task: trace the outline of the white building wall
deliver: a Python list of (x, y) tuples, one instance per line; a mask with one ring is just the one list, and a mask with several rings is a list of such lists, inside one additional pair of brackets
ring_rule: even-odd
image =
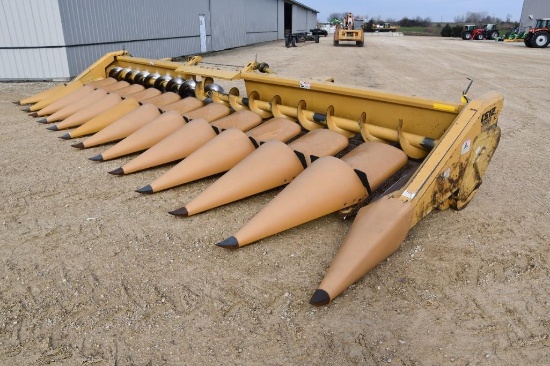
[(69, 67), (65, 48), (25, 48), (23, 49), (0, 49), (0, 80), (66, 80), (70, 79)]
[(299, 5), (293, 4), (292, 11), (292, 33), (298, 33), (309, 32), (309, 29), (316, 28), (317, 20), (317, 13), (303, 7)]
[(77, 75), (92, 62), (107, 53), (125, 48), (133, 55), (146, 58), (161, 58), (200, 53), (199, 14), (204, 14), (206, 18), (207, 51), (211, 51), (211, 8), (216, 8), (226, 2), (244, 0), (164, 0), (160, 1), (140, 0), (58, 0), (67, 49), (68, 59), (71, 75)]
[(308, 11), (304, 8), (294, 4), (292, 10), (292, 33), (303, 33), (309, 31), (309, 28), (307, 28), (307, 17)]
[(308, 31), (311, 29), (317, 28), (317, 13), (311, 11), (307, 11), (306, 20), (307, 25), (306, 27)]
[[(207, 51), (220, 50), (284, 38), (285, 0), (164, 0), (155, 3), (148, 0), (0, 0), (0, 80), (66, 80), (76, 75), (106, 53), (124, 48), (137, 57), (156, 58), (198, 54), (200, 50), (198, 15), (203, 13), (206, 17)], [(288, 1), (292, 6), (292, 33), (305, 32), (316, 26), (316, 13), (300, 3)]]
[(243, 11), (245, 15), (246, 27), (245, 25), (246, 37), (246, 44), (251, 44), (276, 40), (278, 39), (278, 1), (270, 0), (246, 0), (245, 2)]
[(64, 46), (64, 39), (59, 8), (57, 0), (2, 0), (0, 3), (0, 47), (45, 47)]
[(59, 8), (57, 0), (1, 0), (0, 5), (0, 80), (10, 80), (33, 79), (43, 80), (58, 79), (68, 79), (70, 76)]
[(284, 39), (284, 4), (285, 4), (284, 0), (277, 0), (278, 7), (277, 8), (277, 14), (278, 34), (278, 39)]

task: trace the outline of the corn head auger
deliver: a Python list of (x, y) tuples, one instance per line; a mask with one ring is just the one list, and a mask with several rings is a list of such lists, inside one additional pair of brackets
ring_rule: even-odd
[[(180, 216), (189, 216), (280, 186), (287, 185), (275, 198), (236, 233), (216, 245), (224, 248), (235, 249), (333, 212), (356, 216), (339, 251), (310, 301), (314, 305), (325, 305), (399, 248), (412, 227), (434, 209), (464, 208), (476, 193), (499, 141), (498, 117), (503, 107), (503, 96), (491, 92), (471, 101), (464, 96), (460, 104), (410, 97), (320, 81), (299, 80), (274, 75), (266, 64), (253, 62), (243, 68), (235, 69), (203, 64), (198, 56), (185, 63), (135, 58), (124, 52), (114, 52), (104, 56), (71, 82), (22, 100), (20, 104), (32, 104), (29, 109), (42, 123), (59, 122), (47, 128), (54, 131), (72, 128), (62, 139), (91, 136), (72, 146), (82, 149), (112, 142), (118, 142), (91, 160), (103, 161), (138, 152), (143, 152), (120, 168), (110, 172), (117, 175), (128, 174), (169, 162), (180, 162), (154, 181), (136, 192), (153, 193), (226, 171), (217, 181), (184, 206), (169, 213)], [(241, 96), (237, 87), (225, 92), (215, 80), (243, 80), (247, 96)]]

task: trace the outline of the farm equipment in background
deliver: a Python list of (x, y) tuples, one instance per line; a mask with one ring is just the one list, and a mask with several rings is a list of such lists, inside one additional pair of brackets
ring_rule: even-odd
[[(491, 91), (471, 101), (463, 91), (461, 103), (433, 100), (320, 81), (297, 79), (274, 74), (266, 63), (252, 62), (243, 67), (203, 63), (199, 56), (182, 63), (132, 57), (125, 50), (106, 54), (72, 81), (20, 101), (20, 105), (33, 104), (27, 109), (43, 123), (54, 123), (47, 129), (55, 131), (71, 128), (61, 139), (90, 136), (72, 146), (79, 149), (116, 143), (90, 160), (100, 162), (144, 151), (110, 174), (124, 175), (172, 162), (179, 162), (160, 177), (136, 191), (150, 194), (220, 173), (227, 172), (197, 196), (170, 213), (177, 216), (187, 217), (265, 191), (285, 186), (275, 198), (237, 232), (216, 244), (225, 249), (237, 249), (322, 216), (337, 212), (355, 219), (339, 251), (309, 303), (324, 306), (397, 250), (411, 229), (434, 209), (463, 209), (475, 195), (499, 142), (500, 130), (497, 124), (503, 105), (503, 95)], [(234, 86), (227, 92), (218, 84), (219, 80), (244, 82), (245, 92)]]
[(326, 37), (328, 36), (328, 32), (326, 29), (318, 28), (317, 28), (310, 29), (310, 31), (313, 36), (322, 36)]
[(371, 31), (374, 32), (395, 32), (399, 31), (400, 27), (398, 26), (391, 25), (390, 23), (384, 23), (382, 24), (376, 24), (373, 26)]
[(485, 39), (490, 40), (494, 40), (498, 38), (500, 34), (496, 24), (486, 24), (482, 26), (482, 27), (474, 29), (471, 34), (471, 39), (476, 40), (481, 40)]
[(364, 41), (363, 20), (355, 19), (352, 13), (347, 13), (345, 16), (342, 24), (336, 24), (333, 42), (334, 46), (340, 45), (340, 42), (355, 42), (356, 46), (360, 47), (364, 47)]
[(540, 19), (537, 19), (534, 27), (530, 29), (525, 35), (524, 40), (525, 45), (530, 48), (543, 48), (547, 47), (550, 42), (550, 18), (544, 18)]
[(296, 44), (301, 42), (312, 41), (316, 43), (319, 43), (320, 37), (321, 32), (313, 32), (311, 33), (303, 32), (301, 33), (287, 33), (285, 36), (285, 45), (287, 48), (292, 47), (297, 47), (297, 45)]
[(463, 40), (469, 40), (472, 38), (472, 34), (475, 29), (477, 29), (477, 26), (475, 25), (464, 25), (464, 27), (461, 36)]
[(524, 42), (525, 35), (528, 33), (524, 31), (520, 32), (518, 28), (512, 28), (511, 30), (507, 32), (504, 36), (502, 36), (497, 39), (498, 41), (509, 42)]

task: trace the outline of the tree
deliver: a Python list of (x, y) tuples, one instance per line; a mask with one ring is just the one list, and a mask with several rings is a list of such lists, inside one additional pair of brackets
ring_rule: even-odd
[(456, 26), (452, 27), (452, 37), (459, 37), (459, 39), (462, 35), (462, 30), (463, 30), (462, 26), (458, 25), (454, 25)]
[(430, 17), (422, 18), (418, 16), (414, 19), (405, 17), (401, 19), (398, 23), (401, 27), (428, 27), (431, 25), (432, 21)]
[(452, 30), (451, 26), (447, 23), (443, 28), (441, 32), (441, 36), (444, 37), (451, 37), (452, 35)]
[(463, 23), (467, 22), (465, 20), (465, 16), (461, 15), (463, 16), (455, 16), (454, 19), (454, 23)]
[(409, 25), (411, 20), (406, 17), (402, 18), (398, 23), (401, 27), (407, 27), (411, 25)]
[(337, 12), (329, 14), (329, 15), (327, 19), (328, 22), (332, 24), (334, 24), (336, 21), (337, 19), (340, 23), (343, 18), (344, 18), (345, 14), (343, 13), (335, 13)]
[(374, 32), (374, 27), (375, 23), (374, 19), (371, 18), (367, 23), (365, 26), (365, 31), (370, 32)]
[(482, 23), (483, 19), (487, 16), (487, 13), (485, 12), (467, 12), (465, 16), (465, 22), (477, 24), (478, 23)]

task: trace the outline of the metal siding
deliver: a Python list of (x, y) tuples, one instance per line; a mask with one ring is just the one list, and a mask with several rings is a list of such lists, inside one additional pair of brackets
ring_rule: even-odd
[(0, 5), (0, 80), (16, 80), (31, 79), (35, 80), (58, 79), (66, 79), (70, 76), (66, 56), (65, 43), (61, 25), (61, 19), (57, 0), (1, 0)]
[(2, 0), (0, 3), (0, 47), (39, 47), (64, 46), (64, 39), (61, 27), (59, 9), (57, 0)]
[[(161, 58), (195, 54), (200, 53), (200, 41), (199, 37), (159, 40), (154, 40), (112, 43), (71, 47), (67, 49), (67, 55), (70, 67), (70, 75), (75, 76), (106, 53), (118, 50), (126, 49), (134, 56), (139, 57), (156, 59)], [(207, 37), (207, 48), (211, 50), (211, 37)]]
[(212, 49), (215, 51), (242, 46), (246, 45), (246, 35), (245, 26), (246, 22), (245, 11), (245, 0), (210, 0), (211, 10), (211, 23)]
[[(65, 0), (1, 0), (0, 5), (0, 47), (56, 47), (60, 48), (17, 50), (21, 52), (2, 52), (0, 74), (2, 79), (28, 78), (33, 79), (65, 78), (76, 75), (107, 52), (124, 48), (137, 57), (156, 58), (195, 54), (200, 52), (199, 25), (198, 14), (206, 15), (207, 41), (207, 50), (219, 50), (284, 38), (284, 0), (165, 0), (153, 3), (148, 0), (89, 0), (85, 1)], [(294, 4), (293, 21), (299, 31), (307, 31), (307, 10)]]
[(246, 36), (246, 43), (248, 44), (252, 44), (265, 42), (274, 41), (278, 39), (278, 35), (277, 30), (273, 32), (251, 33), (247, 33)]
[(309, 10), (306, 10), (306, 17), (307, 17), (306, 21), (307, 23), (306, 28), (309, 32), (309, 30), (317, 27), (317, 13), (314, 12)]
[(246, 34), (245, 44), (251, 44), (277, 40), (278, 38), (278, 21), (277, 17), (278, 13), (278, 1), (268, 0), (245, 0)]
[(123, 0), (93, 0), (87, 1), (59, 0), (61, 17), (66, 41), (68, 45), (75, 45), (159, 39), (194, 37), (199, 35), (197, 14), (207, 14), (207, 33), (210, 33), (208, 16), (209, 12), (208, 1), (180, 0), (165, 0), (157, 2), (142, 0), (127, 1)]
[(279, 0), (277, 1), (278, 7), (277, 11), (278, 29), (278, 39), (284, 39), (284, 0)]
[(309, 28), (307, 28), (307, 12), (304, 8), (297, 5), (292, 5), (292, 33), (301, 33), (309, 31)]
[(277, 31), (277, 2), (272, 0), (246, 0), (245, 4), (246, 28), (246, 32), (268, 32)]
[[(524, 3), (521, 16), (520, 23), (521, 28), (527, 28), (531, 27), (535, 25), (535, 19), (540, 18), (550, 18), (550, 2), (547, 0), (525, 0)], [(533, 20), (529, 19), (529, 15), (533, 15), (534, 19)]]
[(293, 0), (285, 0), (287, 3), (299, 6), (304, 9), (308, 11), (318, 12), (316, 10), (300, 2)]
[(59, 0), (64, 33), (69, 47), (67, 52), (70, 72), (73, 76), (77, 74), (107, 52), (124, 48), (137, 57), (156, 58), (185, 55), (200, 53), (199, 23), (198, 14), (206, 14), (207, 49), (211, 51), (209, 1), (167, 0), (153, 3), (148, 0), (127, 1), (123, 0), (93, 0), (89, 1)]
[(64, 80), (69, 79), (70, 75), (65, 48), (26, 48), (24, 49), (7, 49), (1, 50), (2, 54), (2, 60), (0, 63), (0, 80), (43, 80), (60, 79)]

